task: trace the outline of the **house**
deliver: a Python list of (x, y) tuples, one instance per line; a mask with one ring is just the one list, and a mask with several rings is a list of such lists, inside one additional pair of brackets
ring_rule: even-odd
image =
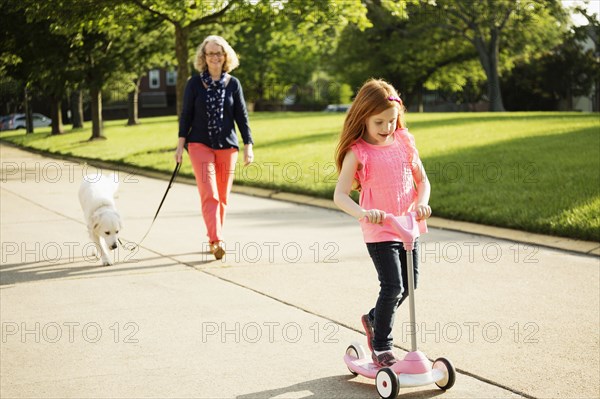
[[(146, 117), (170, 115), (176, 115), (176, 83), (177, 73), (174, 68), (154, 68), (143, 75), (140, 81), (138, 99), (138, 117)], [(106, 120), (119, 119), (126, 119), (128, 116), (128, 95), (131, 91), (131, 87), (116, 86), (118, 87), (109, 87), (103, 90), (103, 117)]]
[[(573, 110), (585, 112), (600, 112), (600, 82), (596, 81), (589, 96), (573, 97)], [(582, 44), (582, 48), (584, 52), (592, 50), (597, 61), (600, 58), (600, 50), (597, 44), (599, 39), (597, 30), (593, 26), (589, 25), (587, 27), (587, 35), (585, 40)]]
[(177, 71), (173, 68), (170, 69), (160, 68), (150, 70), (147, 74), (143, 76), (140, 83), (139, 102), (139, 116), (172, 115), (176, 115), (176, 87)]

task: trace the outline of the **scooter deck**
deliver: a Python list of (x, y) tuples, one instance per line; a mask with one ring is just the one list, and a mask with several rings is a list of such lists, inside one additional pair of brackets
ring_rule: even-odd
[[(446, 376), (442, 370), (432, 369), (424, 373), (418, 374), (398, 373), (398, 380), (401, 387), (416, 387), (423, 386), (435, 383), (443, 379)], [(378, 372), (381, 368), (368, 359), (367, 358), (361, 359), (345, 354), (344, 360), (348, 368), (358, 374), (367, 378), (374, 379), (376, 378)]]
[(362, 359), (357, 358), (347, 354), (344, 357), (344, 361), (349, 369), (363, 376), (371, 379), (375, 379), (377, 373), (381, 368), (373, 363), (373, 362), (366, 358)]

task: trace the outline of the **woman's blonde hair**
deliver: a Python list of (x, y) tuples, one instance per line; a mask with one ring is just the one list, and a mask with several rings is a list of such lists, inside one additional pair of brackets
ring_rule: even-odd
[(230, 72), (234, 69), (239, 66), (239, 60), (234, 50), (222, 36), (212, 35), (205, 38), (203, 42), (198, 46), (195, 57), (194, 65), (197, 70), (202, 73), (208, 69), (204, 50), (207, 43), (214, 43), (222, 47), (225, 54), (223, 69), (224, 72)]
[(363, 136), (367, 130), (367, 118), (379, 114), (392, 107), (398, 107), (399, 115), (396, 128), (401, 128), (405, 127), (404, 116), (405, 108), (397, 92), (392, 85), (385, 81), (380, 79), (370, 79), (363, 84), (355, 98), (346, 116), (344, 124), (336, 150), (335, 155), (335, 160), (338, 172), (340, 172), (345, 155), (350, 150), (351, 146)]

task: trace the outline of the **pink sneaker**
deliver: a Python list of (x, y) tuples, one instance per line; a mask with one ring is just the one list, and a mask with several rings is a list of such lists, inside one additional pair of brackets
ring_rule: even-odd
[(368, 314), (366, 314), (361, 317), (361, 321), (366, 334), (367, 341), (369, 350), (373, 353), (373, 347), (374, 329)]
[(375, 364), (380, 367), (389, 367), (391, 366), (399, 360), (394, 354), (391, 350), (390, 351), (386, 351), (378, 355), (375, 354), (375, 352), (372, 352), (372, 359)]

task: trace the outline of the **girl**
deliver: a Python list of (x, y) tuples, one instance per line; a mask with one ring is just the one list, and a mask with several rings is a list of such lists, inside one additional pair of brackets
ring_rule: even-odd
[[(380, 290), (375, 307), (361, 317), (374, 363), (382, 367), (388, 367), (398, 360), (392, 352), (393, 340), (392, 331), (396, 309), (406, 299), (408, 289), (406, 263), (406, 251), (390, 225), (383, 223), (386, 214), (403, 215), (410, 211), (416, 211), (419, 219), (429, 218), (432, 209), (428, 206), (430, 194), (430, 185), (419, 157), (413, 137), (406, 128), (404, 122), (404, 106), (395, 89), (385, 81), (371, 79), (361, 87), (347, 115), (335, 155), (339, 176), (334, 195), (334, 201), (340, 208), (360, 221), (365, 242), (378, 274)], [(359, 205), (355, 203), (350, 196), (352, 188), (360, 191)], [(415, 287), (418, 274), (418, 257), (416, 249), (414, 255)]]
[(188, 150), (200, 196), (202, 212), (208, 235), (210, 248), (216, 259), (221, 259), (225, 253), (222, 243), (222, 230), (228, 197), (232, 187), (234, 173), (239, 147), (237, 135), (234, 126), (234, 121), (239, 128), (244, 144), (244, 161), (246, 165), (253, 162), (252, 140), (247, 111), (240, 81), (228, 73), (239, 65), (237, 55), (228, 43), (221, 36), (208, 36), (198, 48), (196, 53), (195, 66), (200, 74), (189, 79), (186, 86), (179, 129), (179, 138), (175, 156), (176, 162), (181, 163), (184, 146), (188, 144)]

